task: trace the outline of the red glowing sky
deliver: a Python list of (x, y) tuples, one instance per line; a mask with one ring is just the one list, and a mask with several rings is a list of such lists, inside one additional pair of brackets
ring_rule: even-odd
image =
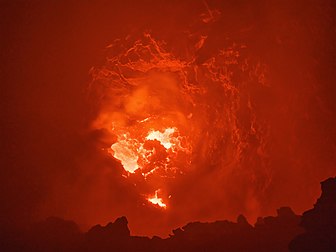
[[(336, 149), (335, 62), (335, 6), (333, 1), (265, 1), (147, 1), (99, 1), (90, 4), (77, 1), (2, 1), (1, 6), (1, 129), (1, 223), (20, 226), (49, 216), (56, 216), (74, 220), (85, 229), (97, 223), (104, 224), (122, 215), (127, 216), (132, 234), (167, 235), (173, 228), (194, 220), (207, 221), (236, 218), (241, 212), (253, 221), (258, 216), (273, 214), (281, 206), (289, 206), (299, 213), (311, 207), (319, 193), (319, 181), (336, 174)], [(136, 176), (127, 176), (122, 166), (106, 149), (117, 141), (117, 133), (110, 131), (109, 123), (122, 121), (123, 130), (139, 132), (139, 126), (133, 127), (132, 120), (142, 120), (148, 117), (146, 113), (157, 116), (148, 129), (164, 131), (157, 126), (177, 127), (181, 135), (192, 142), (192, 154), (178, 158), (174, 165), (183, 171), (183, 175), (167, 179), (154, 179), (149, 183)], [(178, 61), (189, 65), (176, 71), (168, 70), (166, 65), (141, 77), (146, 79), (146, 89), (135, 89), (127, 93), (128, 97), (141, 97), (141, 101), (150, 93), (156, 98), (141, 105), (141, 111), (129, 100), (111, 90), (111, 78), (107, 78), (106, 86), (92, 81), (93, 72), (112, 67), (105, 59), (120, 55), (149, 32), (168, 55), (170, 67)], [(148, 194), (154, 196), (157, 189), (168, 202), (166, 209), (154, 206), (147, 201)], [(213, 57), (217, 59), (211, 69), (224, 66), (233, 75), (212, 75), (208, 64)], [(186, 89), (178, 73), (184, 72), (192, 86)], [(196, 87), (204, 91), (190, 95)], [(113, 43), (123, 48), (107, 47)], [(214, 81), (215, 76), (228, 78)], [(236, 92), (228, 91), (229, 87), (235, 88)], [(140, 74), (132, 72), (131, 78)]]

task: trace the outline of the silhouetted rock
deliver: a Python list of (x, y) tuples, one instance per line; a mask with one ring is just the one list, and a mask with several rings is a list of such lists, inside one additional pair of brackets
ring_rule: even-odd
[(267, 252), (271, 251), (284, 252), (288, 251), (288, 242), (304, 230), (299, 227), (300, 217), (293, 212), (289, 207), (284, 207), (277, 210), (277, 216), (271, 217), (259, 218), (255, 226), (250, 225), (247, 220), (243, 215), (239, 215), (236, 222), (226, 221), (217, 221), (210, 223), (194, 222), (173, 230), (169, 238), (163, 239), (156, 236), (152, 238), (131, 236), (126, 217), (121, 217), (110, 223), (105, 226), (97, 225), (93, 227), (86, 233), (81, 233), (74, 222), (63, 220), (59, 218), (51, 217), (44, 221), (37, 223), (27, 230), (26, 235), (19, 238), (15, 236), (11, 243), (7, 243), (7, 251), (69, 251), (73, 252), (98, 251), (118, 251), (157, 252), (174, 251), (178, 252), (199, 251), (228, 251), (232, 252), (236, 251)]
[(239, 215), (236, 222), (226, 221), (217, 221), (210, 223), (194, 222), (173, 230), (169, 238), (163, 239), (156, 236), (152, 238), (131, 236), (126, 217), (121, 217), (110, 223), (105, 226), (97, 225), (93, 227), (86, 233), (81, 233), (74, 222), (68, 221), (53, 217), (49, 218), (45, 221), (36, 224), (31, 227), (24, 239), (18, 240), (17, 244), (11, 243), (10, 251), (69, 251), (73, 252), (94, 251), (118, 251), (157, 252), (174, 251), (178, 252), (199, 251), (228, 251), (232, 252), (236, 251), (267, 252), (271, 251), (284, 252), (288, 251), (287, 247), (290, 240), (302, 231), (298, 224), (300, 220), (300, 216), (295, 215), (291, 209), (287, 207), (283, 207), (277, 211), (278, 215), (274, 217), (271, 216), (259, 219), (255, 226), (250, 225), (243, 215)]
[(329, 178), (321, 183), (322, 194), (314, 206), (314, 208), (305, 212), (302, 217), (302, 221), (300, 225), (306, 230), (306, 232), (298, 236), (290, 243), (289, 248), (291, 252), (303, 252), (301, 251), (310, 252), (330, 252), (336, 252), (336, 178)]
[(117, 219), (116, 219), (114, 223), (109, 223), (104, 227), (100, 225), (97, 225), (93, 227), (87, 232), (87, 236), (90, 237), (105, 237), (113, 239), (116, 238), (122, 238), (129, 237), (130, 235), (130, 231), (128, 227), (128, 223), (127, 218), (123, 216)]
[(245, 226), (252, 227), (248, 222), (245, 216), (243, 215), (239, 215), (237, 218), (237, 224), (239, 224), (241, 226)]
[(256, 251), (260, 252), (263, 251), (267, 252), (272, 251), (288, 251), (288, 244), (292, 238), (304, 231), (299, 227), (300, 217), (293, 212), (289, 207), (284, 207), (277, 210), (278, 215), (274, 217), (259, 218), (259, 221), (255, 227), (251, 226), (243, 215), (238, 216), (237, 222), (225, 221), (218, 221), (211, 223), (206, 223), (196, 222), (190, 223), (180, 228), (173, 230), (173, 234), (168, 239), (162, 240), (165, 249), (160, 251)]
[(82, 251), (98, 251), (117, 250), (126, 248), (130, 240), (130, 231), (128, 227), (128, 223), (127, 218), (123, 216), (117, 219), (116, 219), (114, 223), (109, 223), (105, 226), (97, 225), (91, 228), (85, 235), (84, 246), (82, 246)]
[[(288, 248), (293, 252), (328, 252), (336, 251), (336, 178), (331, 178), (321, 182), (322, 192), (321, 196), (317, 201), (313, 209), (306, 211), (302, 218), (294, 213), (289, 207), (282, 207), (277, 210), (277, 216), (260, 217), (253, 227), (243, 215), (239, 215), (236, 222), (226, 221), (216, 221), (211, 223), (193, 222), (173, 230), (169, 238), (163, 239), (156, 236), (152, 238), (131, 236), (126, 217), (121, 217), (105, 226), (97, 225), (93, 227), (86, 233), (81, 233), (77, 225), (73, 222), (54, 217), (50, 217), (46, 220), (35, 224), (25, 231), (20, 233), (14, 232), (7, 233), (7, 242), (0, 245), (8, 251), (72, 251), (77, 252), (90, 251), (132, 251), (143, 252), (173, 251), (177, 252), (200, 251), (228, 251), (232, 252), (239, 251), (262, 252), (288, 252)], [(1, 232), (3, 237), (6, 232)]]
[[(270, 216), (262, 218), (258, 218), (257, 222), (255, 225), (255, 237), (254, 241), (259, 241), (260, 251), (288, 251), (288, 245), (291, 240), (297, 235), (303, 232), (303, 228), (299, 227), (300, 220), (300, 216), (296, 215), (289, 207), (283, 207), (277, 210), (277, 217)], [(253, 251), (258, 251), (255, 246)]]

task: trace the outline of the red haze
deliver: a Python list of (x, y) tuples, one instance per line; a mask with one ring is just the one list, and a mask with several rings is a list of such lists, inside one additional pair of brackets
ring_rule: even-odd
[[(121, 216), (127, 216), (132, 234), (153, 235), (167, 235), (171, 229), (194, 220), (209, 221), (220, 219), (233, 219), (241, 213), (253, 220), (257, 217), (271, 214), (281, 206), (290, 206), (298, 213), (310, 208), (319, 194), (319, 181), (335, 174), (336, 149), (335, 64), (335, 4), (329, 0), (317, 1), (208, 1), (98, 1), (90, 4), (77, 1), (49, 1), (38, 3), (34, 1), (2, 1), (1, 6), (1, 106), (1, 200), (1, 224), (21, 225), (50, 216), (73, 219), (85, 228), (98, 223), (104, 224)], [(183, 170), (183, 174), (167, 179), (154, 179), (149, 183), (136, 174), (127, 178), (121, 164), (106, 151), (117, 139), (115, 132), (110, 132), (109, 121), (123, 121), (123, 127), (130, 129), (133, 120), (141, 120), (153, 114), (162, 119), (162, 111), (166, 112), (169, 104), (169, 115), (163, 117), (178, 124), (181, 136), (188, 136), (193, 152), (187, 157), (178, 157), (176, 167)], [(170, 64), (175, 59), (190, 65), (167, 71), (167, 64), (145, 74), (146, 86), (133, 96), (147, 102), (139, 110), (136, 103), (127, 103), (116, 93), (111, 91), (110, 76), (103, 82), (91, 81), (89, 71), (93, 66), (97, 73), (106, 66), (110, 71), (112, 66), (104, 59), (120, 55), (142, 38), (144, 33), (149, 34), (169, 56)], [(145, 195), (153, 194), (162, 185), (161, 196), (168, 202), (165, 210), (148, 202)], [(192, 94), (192, 89), (185, 89), (181, 71), (192, 87), (203, 89)], [(156, 99), (146, 100), (151, 91)], [(140, 76), (133, 72), (127, 78)], [(210, 59), (216, 59), (209, 68)], [(121, 46), (105, 48), (111, 44)]]

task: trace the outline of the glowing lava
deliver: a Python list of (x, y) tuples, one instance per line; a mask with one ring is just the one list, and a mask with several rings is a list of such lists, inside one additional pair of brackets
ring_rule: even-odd
[[(177, 152), (181, 151), (186, 153), (186, 149), (182, 147), (180, 140), (181, 136), (178, 136), (178, 132), (177, 128), (169, 127), (162, 132), (155, 130), (149, 130), (145, 137), (136, 137), (132, 138), (129, 133), (121, 133), (118, 137), (118, 141), (111, 146), (112, 153), (113, 157), (120, 161), (125, 171), (129, 173), (134, 173), (137, 169), (143, 170), (148, 170), (141, 173), (145, 176), (151, 174), (160, 167), (169, 168), (170, 161)], [(155, 145), (155, 140), (165, 149), (160, 150), (159, 146)], [(176, 133), (176, 136), (172, 135)]]
[(113, 151), (113, 155), (116, 159), (120, 160), (122, 165), (127, 172), (134, 173), (139, 167), (138, 163), (139, 155), (134, 149), (135, 145), (134, 141), (132, 141), (127, 138), (127, 134), (123, 134), (122, 137), (118, 137), (118, 142), (114, 143), (111, 147), (112, 151)]
[[(136, 128), (136, 133), (133, 137), (129, 132), (117, 134), (117, 141), (111, 147), (113, 157), (121, 162), (122, 165), (128, 176), (135, 174), (137, 170), (148, 183), (153, 181), (157, 184), (169, 177), (174, 177), (177, 170), (176, 166), (176, 162), (178, 158), (178, 153), (188, 153), (188, 149), (182, 146), (181, 140), (186, 137), (182, 137), (176, 127), (168, 127), (161, 131), (157, 130), (153, 130), (151, 126), (145, 124), (150, 120), (141, 120), (140, 123), (141, 127)], [(146, 199), (151, 203), (166, 209), (166, 204), (164, 203), (162, 198), (158, 197), (158, 192), (162, 190), (156, 190), (154, 196)], [(145, 135), (141, 134), (142, 130), (148, 133)]]
[(173, 128), (168, 128), (162, 133), (159, 131), (153, 131), (149, 132), (148, 136), (145, 138), (148, 140), (156, 140), (160, 142), (166, 149), (170, 149), (173, 145), (174, 144), (172, 141), (171, 135), (175, 132), (175, 129)]
[(162, 208), (166, 208), (167, 206), (163, 201), (163, 199), (158, 197), (158, 191), (160, 190), (156, 190), (155, 193), (154, 197), (150, 197), (146, 199), (151, 203), (155, 205), (157, 205)]
[[(268, 129), (267, 123), (259, 119), (255, 111), (256, 105), (253, 101), (253, 88), (266, 89), (266, 68), (261, 64), (256, 64), (246, 56), (246, 46), (234, 43), (220, 50), (212, 56), (202, 60), (198, 52), (205, 42), (206, 37), (195, 34), (186, 55), (177, 55), (164, 49), (165, 43), (157, 41), (149, 33), (136, 40), (128, 39), (115, 41), (109, 48), (111, 55), (104, 66), (92, 70), (95, 93), (101, 101), (100, 113), (93, 127), (107, 131), (107, 141), (110, 146), (109, 152), (122, 166), (126, 173), (122, 175), (130, 181), (130, 185), (135, 186), (140, 195), (146, 195), (144, 200), (163, 208), (167, 206), (158, 195), (158, 187), (166, 195), (171, 194), (174, 183), (181, 183), (180, 177), (196, 171), (204, 171), (211, 167), (211, 174), (230, 174), (235, 174), (234, 168), (250, 167), (249, 153), (258, 153), (254, 164), (259, 167), (256, 176), (267, 178), (261, 182), (263, 188), (268, 187), (269, 176), (265, 161)], [(246, 169), (247, 175), (253, 171)]]

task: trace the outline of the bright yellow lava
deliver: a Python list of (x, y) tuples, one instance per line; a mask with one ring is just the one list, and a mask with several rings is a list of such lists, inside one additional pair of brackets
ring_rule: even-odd
[(163, 199), (158, 197), (157, 193), (158, 193), (159, 190), (156, 190), (155, 193), (154, 197), (147, 198), (148, 201), (155, 205), (158, 205), (159, 207), (166, 208), (167, 206), (163, 201)]
[[(175, 166), (174, 162), (176, 159), (177, 152), (187, 152), (186, 148), (182, 146), (180, 132), (176, 127), (168, 127), (161, 131), (149, 127), (144, 129), (145, 135), (138, 134), (122, 131), (117, 134), (117, 141), (111, 145), (111, 153), (115, 159), (120, 161), (125, 171), (129, 174), (126, 176), (130, 176), (138, 170), (145, 180), (156, 179), (163, 179), (166, 175), (161, 172), (172, 172), (171, 176), (175, 176)], [(153, 194), (146, 197), (147, 201), (164, 209), (168, 206), (164, 203), (162, 198), (158, 196), (160, 189), (157, 189), (153, 197)], [(163, 148), (161, 149), (156, 145), (150, 142), (152, 141), (158, 141)], [(164, 154), (162, 156), (162, 149)]]
[(153, 131), (149, 132), (148, 136), (145, 138), (148, 140), (156, 140), (160, 142), (166, 149), (170, 149), (173, 145), (173, 144), (171, 141), (171, 136), (175, 131), (175, 129), (173, 128), (168, 128), (162, 133), (159, 131)]
[(178, 137), (173, 137), (172, 134), (177, 132), (177, 128), (167, 128), (162, 132), (154, 130), (150, 130), (147, 135), (144, 139), (140, 139), (132, 138), (127, 133), (118, 135), (118, 141), (111, 146), (112, 153), (113, 157), (120, 161), (123, 167), (127, 172), (132, 173), (139, 169), (144, 168), (138, 163), (146, 164), (150, 163), (148, 159), (153, 153), (153, 149), (145, 149), (144, 145), (146, 141), (156, 140), (168, 151), (174, 152), (176, 148), (180, 148), (180, 143)]
[(134, 173), (139, 167), (137, 162), (139, 158), (137, 153), (132, 149), (128, 141), (126, 140), (122, 140), (118, 142), (117, 142), (111, 146), (111, 148), (113, 152), (113, 156), (117, 159), (121, 161), (121, 163), (125, 170), (131, 173)]

